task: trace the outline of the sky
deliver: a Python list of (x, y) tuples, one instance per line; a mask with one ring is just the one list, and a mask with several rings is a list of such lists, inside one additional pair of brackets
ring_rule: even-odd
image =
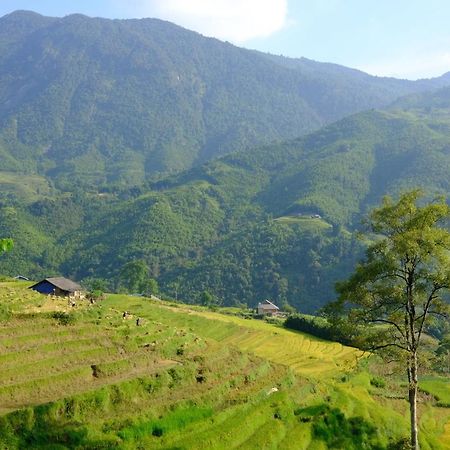
[(17, 9), (30, 10), (52, 16), (62, 16), (73, 13), (110, 18), (135, 18), (154, 17), (170, 21), (205, 35), (228, 41), (239, 46), (292, 57), (305, 57), (319, 61), (336, 63), (360, 69), (374, 75), (413, 79), (438, 76), (450, 70), (450, 0), (445, 0), (0, 0), (0, 17)]

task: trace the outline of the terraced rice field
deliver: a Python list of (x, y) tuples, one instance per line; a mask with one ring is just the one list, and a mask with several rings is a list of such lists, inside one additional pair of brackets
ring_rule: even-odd
[(3, 193), (12, 193), (22, 200), (28, 202), (34, 201), (38, 199), (43, 195), (46, 195), (50, 193), (51, 189), (47, 180), (43, 177), (37, 175), (21, 174), (10, 172), (0, 171), (0, 188)]
[(249, 351), (259, 356), (269, 360), (289, 367), (299, 374), (305, 376), (334, 376), (338, 372), (350, 370), (356, 366), (358, 359), (362, 357), (362, 352), (350, 347), (346, 347), (338, 343), (323, 341), (303, 333), (295, 332), (260, 321), (251, 321), (231, 316), (207, 312), (195, 313), (215, 322), (220, 321), (232, 323), (238, 326), (236, 332), (231, 336), (224, 339), (224, 343), (236, 346), (243, 351)]
[[(368, 374), (349, 383), (339, 383), (337, 388), (335, 380), (341, 378), (343, 374), (351, 373), (363, 356), (360, 351), (340, 344), (321, 340), (303, 333), (295, 332), (260, 321), (242, 319), (235, 316), (219, 314), (195, 307), (173, 306), (165, 304), (147, 304), (137, 306), (140, 313), (170, 321), (175, 326), (192, 327), (204, 336), (213, 339), (222, 345), (233, 346), (242, 351), (250, 352), (273, 363), (285, 366), (304, 379), (312, 381), (314, 386), (308, 394), (311, 400), (332, 397), (349, 415), (362, 415), (388, 433), (388, 429), (393, 426), (398, 430), (407, 427), (407, 403), (403, 404), (403, 413), (400, 415), (377, 404), (368, 392), (370, 386)], [(445, 435), (441, 435), (430, 448), (445, 448)], [(296, 431), (306, 437), (310, 431), (299, 431), (295, 426)], [(435, 422), (436, 432), (442, 433), (441, 426)], [(423, 433), (429, 432), (432, 426), (429, 422)], [(129, 308), (133, 310), (133, 304), (129, 302)], [(110, 298), (113, 303), (119, 299)], [(286, 448), (290, 447), (285, 442)]]
[[(247, 320), (234, 316), (220, 314), (193, 308), (167, 306), (166, 304), (150, 303), (146, 305), (137, 305), (135, 309), (137, 313), (154, 319), (158, 317), (167, 319), (176, 326), (193, 327), (205, 336), (227, 345), (232, 345), (244, 351), (253, 353), (272, 362), (290, 367), (297, 373), (304, 376), (334, 376), (339, 372), (348, 371), (355, 367), (362, 353), (356, 349), (339, 344), (321, 340), (306, 334), (292, 331), (269, 324), (263, 321)], [(112, 296), (108, 303), (116, 306), (121, 296)], [(128, 308), (133, 312), (133, 304), (128, 301)]]
[(86, 325), (62, 326), (49, 319), (15, 320), (6, 326), (0, 327), (0, 412), (4, 413), (21, 407), (45, 402), (56, 398), (96, 389), (105, 384), (135, 377), (143, 373), (153, 372), (162, 367), (173, 366), (176, 362), (157, 357), (143, 348), (134, 348), (118, 343), (112, 330), (100, 329), (91, 324)]
[[(355, 370), (360, 354), (357, 350), (265, 323), (216, 313), (202, 309), (112, 294), (101, 305), (89, 306), (85, 303), (71, 310), (65, 302), (38, 295), (25, 289), (26, 285), (18, 283), (0, 285), (0, 303), (8, 305), (9, 311), (0, 326), (0, 448), (47, 448), (50, 442), (57, 448), (184, 449), (288, 449), (308, 450), (333, 448), (360, 449), (363, 441), (386, 444), (402, 437), (407, 421), (401, 412), (375, 400), (370, 393), (370, 374)], [(430, 408), (427, 418), (423, 449), (444, 449), (445, 430), (442, 425), (446, 413), (437, 421)], [(330, 429), (325, 436), (319, 435), (315, 426), (323, 422), (325, 416), (331, 425), (337, 419), (341, 428), (349, 433), (342, 441), (330, 440), (337, 433)], [(65, 324), (53, 316), (54, 311), (66, 312), (76, 320)], [(353, 417), (362, 424), (364, 432), (352, 429)], [(303, 412), (313, 408), (324, 411), (318, 415)], [(131, 314), (127, 320), (121, 316), (125, 309)], [(136, 326), (136, 317), (141, 317), (141, 326)]]

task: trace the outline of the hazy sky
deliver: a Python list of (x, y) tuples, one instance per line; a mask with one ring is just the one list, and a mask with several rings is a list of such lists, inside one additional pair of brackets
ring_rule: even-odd
[(87, 15), (113, 18), (156, 17), (171, 21), (204, 34), (233, 42), (237, 45), (294, 57), (303, 56), (320, 61), (333, 62), (361, 69), (375, 75), (386, 75), (412, 79), (439, 75), (450, 70), (450, 0), (445, 0), (0, 0), (0, 16), (17, 9), (31, 10), (47, 15), (60, 16), (75, 12), (79, 12)]

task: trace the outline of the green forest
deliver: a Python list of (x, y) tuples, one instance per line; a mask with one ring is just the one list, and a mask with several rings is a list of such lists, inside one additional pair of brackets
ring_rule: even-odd
[(444, 88), (425, 101), (421, 96), (409, 97), (383, 111), (362, 112), (295, 140), (256, 148), (249, 152), (235, 152), (181, 173), (127, 188), (110, 187), (95, 191), (76, 188), (68, 192), (56, 188), (49, 177), (8, 175), (2, 188), (0, 234), (14, 238), (17, 243), (15, 251), (1, 259), (1, 271), (10, 275), (25, 274), (32, 277), (41, 277), (53, 273), (62, 273), (89, 283), (96, 279), (105, 280), (110, 289), (119, 289), (120, 272), (124, 265), (133, 260), (143, 261), (148, 267), (149, 277), (157, 280), (165, 295), (196, 303), (203, 291), (208, 291), (223, 305), (247, 304), (252, 306), (265, 297), (294, 306), (303, 312), (313, 312), (332, 298), (335, 282), (345, 277), (362, 254), (365, 244), (358, 236), (364, 216), (387, 192), (395, 194), (416, 186), (422, 187), (429, 196), (449, 192), (450, 146), (449, 89)]
[[(158, 20), (112, 21), (75, 15), (59, 19), (20, 11), (0, 18), (0, 106), (0, 235), (15, 239), (14, 251), (0, 259), (0, 273), (38, 278), (60, 273), (81, 281), (88, 286), (99, 283), (114, 291), (125, 289), (120, 276), (126, 265), (137, 261), (148, 269), (148, 277), (158, 283), (164, 295), (196, 303), (206, 291), (219, 305), (253, 305), (268, 297), (281, 304), (289, 304), (303, 312), (314, 312), (334, 297), (334, 283), (346, 276), (361, 256), (366, 245), (357, 235), (366, 212), (387, 193), (395, 194), (412, 187), (421, 187), (430, 195), (450, 192), (448, 175), (450, 160), (450, 102), (447, 76), (414, 82), (376, 77), (339, 66), (302, 59), (289, 59), (241, 49)], [(12, 80), (20, 80), (22, 88), (17, 92)]]

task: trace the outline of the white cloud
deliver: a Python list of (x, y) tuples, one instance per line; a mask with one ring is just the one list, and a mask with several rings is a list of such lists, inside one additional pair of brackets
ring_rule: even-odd
[(242, 43), (256, 37), (266, 37), (283, 28), (287, 23), (287, 0), (132, 0), (128, 0), (126, 8), (136, 17), (155, 17), (170, 21), (203, 34), (238, 43)]
[(439, 76), (446, 72), (450, 71), (450, 51), (438, 51), (422, 52), (415, 54), (403, 54), (394, 59), (386, 60), (371, 64), (358, 66), (358, 68), (370, 74), (381, 76), (390, 76), (398, 78), (416, 79), (421, 78), (427, 78)]

